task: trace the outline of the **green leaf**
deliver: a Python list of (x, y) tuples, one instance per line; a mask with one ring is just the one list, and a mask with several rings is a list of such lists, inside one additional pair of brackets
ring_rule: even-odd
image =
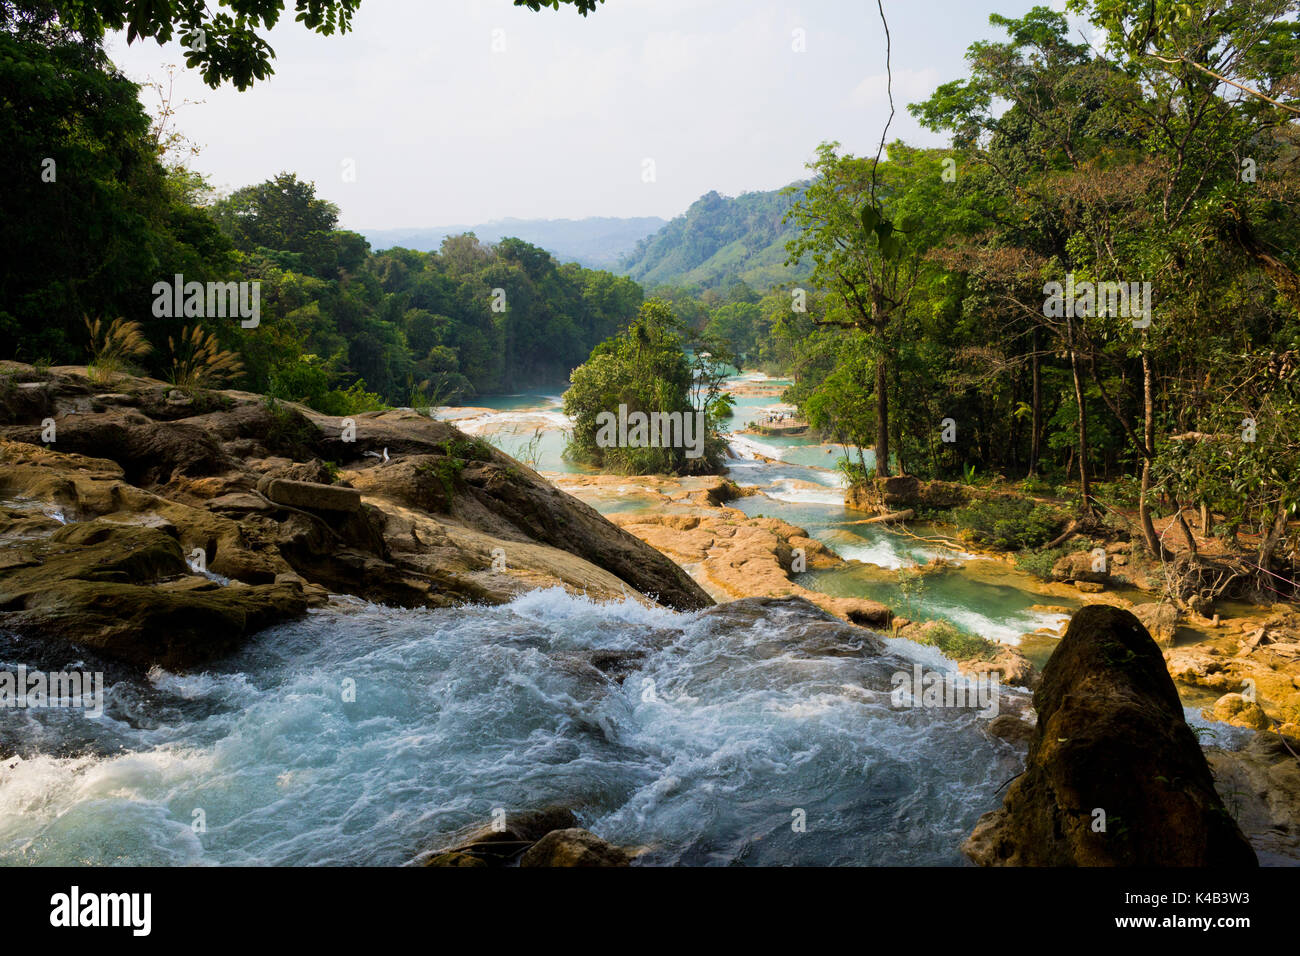
[(881, 220), (881, 216), (879, 210), (873, 206), (868, 206), (863, 208), (861, 215), (861, 220), (865, 231), (869, 233), (875, 231), (877, 226)]

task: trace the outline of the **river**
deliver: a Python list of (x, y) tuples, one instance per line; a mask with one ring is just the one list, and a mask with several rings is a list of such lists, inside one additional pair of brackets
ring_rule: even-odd
[[(41, 661), (41, 648), (15, 639), (0, 642), (0, 667), (103, 668), (109, 673), (108, 706), (102, 718), (56, 710), (7, 712), (0, 746), (0, 864), (187, 865), (403, 865), (455, 830), (507, 813), (560, 804), (574, 808), (583, 826), (616, 843), (643, 848), (642, 864), (823, 864), (962, 865), (959, 844), (1020, 764), (1013, 747), (988, 735), (971, 709), (891, 707), (891, 673), (956, 668), (935, 649), (888, 637), (884, 656), (809, 655), (784, 646), (781, 617), (735, 627), (711, 612), (679, 613), (630, 602), (602, 605), (553, 589), (526, 594), (505, 606), (402, 610), (342, 598), (299, 621), (270, 629), (218, 666), (183, 676), (156, 669), (143, 676), (93, 660)], [(824, 446), (800, 439), (759, 440), (737, 435), (733, 448), (778, 459), (737, 458), (732, 477), (763, 490), (736, 507), (789, 519), (854, 561), (848, 568), (800, 578), (809, 588), (875, 598), (924, 616), (945, 617), (969, 631), (1013, 643), (1060, 622), (1002, 567), (996, 585), (970, 570), (983, 561), (854, 521), (863, 516), (845, 510)], [(556, 475), (576, 470), (562, 460), (564, 422), (555, 389), (496, 399), (490, 411), (455, 412), (462, 425)], [(917, 594), (899, 594), (896, 571), (940, 555), (960, 563)], [(583, 661), (592, 650), (627, 652), (637, 663), (621, 684), (595, 678)], [(735, 429), (774, 402), (770, 395), (747, 394), (737, 403)], [(637, 507), (635, 490), (597, 502), (606, 511)]]
[[(914, 619), (943, 619), (968, 632), (1007, 644), (1027, 643), (1026, 654), (1041, 665), (1069, 614), (1039, 609), (1047, 600), (1033, 588), (1033, 578), (1002, 563), (877, 525), (862, 525), (865, 514), (843, 507), (843, 480), (833, 465), (843, 449), (802, 436), (755, 436), (744, 431), (752, 421), (764, 421), (769, 411), (794, 411), (778, 399), (788, 381), (752, 374), (733, 376), (726, 384), (736, 391), (734, 411), (727, 425), (733, 455), (727, 473), (739, 485), (756, 487), (760, 493), (728, 503), (749, 516), (777, 517), (802, 528), (851, 563), (847, 568), (807, 573), (797, 577), (799, 585), (839, 597), (862, 597), (879, 601)], [(481, 436), (517, 458), (529, 456), (529, 442), (541, 431), (533, 458), (539, 471), (553, 478), (591, 471), (563, 459), (567, 421), (561, 408), (561, 385), (513, 395), (479, 399), (476, 410), (444, 412), (463, 428)], [(647, 507), (652, 502), (637, 494), (636, 479), (629, 479), (629, 487), (616, 496), (588, 494), (580, 487), (568, 489), (605, 514)], [(928, 564), (942, 558), (949, 567), (926, 574), (924, 584), (904, 594), (897, 571)], [(1051, 605), (1074, 610), (1080, 602), (1053, 596)]]

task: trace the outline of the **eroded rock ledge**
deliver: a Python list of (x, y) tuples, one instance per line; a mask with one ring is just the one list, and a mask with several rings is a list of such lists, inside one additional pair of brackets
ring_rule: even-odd
[[(712, 605), (712, 600), (680, 567), (585, 504), (553, 487), (528, 467), (449, 425), (407, 410), (353, 415), (353, 426), (297, 405), (234, 390), (183, 395), (162, 382), (125, 375), (100, 383), (75, 366), (44, 371), (5, 361), (0, 373), (0, 629), (66, 640), (133, 663), (185, 668), (230, 651), (255, 630), (296, 615), (335, 592), (406, 607), (505, 602), (529, 589), (557, 585), (595, 599), (637, 598), (688, 611)], [(55, 440), (45, 441), (52, 419)]]
[[(892, 612), (883, 604), (863, 598), (837, 598), (805, 588), (791, 581), (791, 574), (802, 570), (840, 567), (847, 563), (823, 544), (808, 536), (806, 531), (777, 518), (749, 518), (743, 512), (710, 502), (713, 513), (699, 514), (641, 512), (611, 515), (611, 520), (686, 568), (692, 568), (713, 597), (723, 602), (758, 596), (773, 597), (799, 596), (850, 623), (884, 630), (891, 624)], [(794, 568), (796, 552), (801, 555), (801, 567)]]

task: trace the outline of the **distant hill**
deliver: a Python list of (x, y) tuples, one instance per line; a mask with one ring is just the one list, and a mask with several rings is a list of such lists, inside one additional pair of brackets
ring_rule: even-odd
[(574, 261), (588, 267), (612, 269), (635, 248), (638, 242), (666, 225), (666, 221), (658, 217), (618, 218), (593, 217), (579, 220), (529, 220), (513, 218), (494, 220), (486, 224), (400, 229), (369, 230), (362, 233), (376, 250), (400, 247), (426, 252), (437, 250), (446, 236), (472, 232), (483, 242), (495, 242), (508, 237), (518, 238), (544, 249), (563, 262)]
[(621, 271), (650, 289), (658, 285), (699, 286), (703, 288), (725, 286), (738, 277), (757, 290), (805, 277), (811, 268), (785, 266), (785, 242), (797, 232), (794, 226), (781, 221), (794, 200), (801, 196), (806, 183), (799, 182), (793, 195), (781, 191), (751, 192), (732, 198), (711, 191), (653, 235), (641, 240), (620, 265)]

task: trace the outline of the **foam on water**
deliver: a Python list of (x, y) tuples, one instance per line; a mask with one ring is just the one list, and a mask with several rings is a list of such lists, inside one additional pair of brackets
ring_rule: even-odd
[(833, 546), (837, 553), (846, 560), (852, 560), (892, 570), (914, 566), (919, 563), (912, 554), (898, 547), (893, 540), (887, 537), (882, 537), (867, 544), (859, 545), (835, 544)]
[(890, 532), (886, 529), (879, 529), (871, 537), (842, 533), (829, 535), (827, 543), (846, 560), (853, 560), (891, 570), (914, 567), (926, 564), (938, 557), (959, 565), (959, 558), (969, 557), (962, 552), (936, 547), (918, 545), (915, 541)]
[(731, 449), (741, 458), (755, 458), (758, 454), (768, 458), (781, 459), (781, 449), (769, 444), (757, 441), (749, 437), (735, 433), (731, 433), (725, 436)]
[[(892, 652), (884, 658), (808, 655), (789, 645), (790, 627), (780, 616), (724, 628), (712, 614), (679, 614), (633, 602), (601, 605), (554, 590), (530, 593), (503, 607), (413, 611), (361, 605), (325, 609), (267, 632), (222, 667), (184, 676), (155, 669), (144, 684), (114, 684), (102, 719), (32, 710), (11, 739), (17, 752), (0, 763), (0, 864), (402, 864), (461, 826), (487, 820), (496, 806), (515, 811), (559, 803), (577, 807), (583, 825), (616, 842), (650, 846), (647, 863), (960, 863), (957, 846), (1017, 763), (1009, 748), (985, 735), (972, 711), (891, 709), (889, 673), (910, 667), (909, 657)], [(589, 664), (592, 650), (635, 652), (635, 670), (619, 685)], [(52, 748), (54, 720), (76, 721), (86, 745), (71, 753)], [(791, 811), (807, 812), (808, 833), (791, 831)], [(355, 703), (343, 702), (345, 681), (355, 682)], [(201, 811), (207, 831), (195, 831), (196, 811)]]
[(834, 489), (821, 490), (797, 486), (794, 480), (779, 479), (763, 491), (767, 497), (784, 502), (802, 504), (822, 504), (842, 507), (844, 496), (842, 490)]
[(985, 614), (973, 608), (936, 603), (927, 603), (927, 610), (945, 618), (966, 632), (1008, 645), (1018, 645), (1024, 635), (1042, 628), (1055, 629), (1068, 620), (1070, 616), (1048, 612), (1026, 610), (1012, 613), (1001, 613), (996, 617)]

